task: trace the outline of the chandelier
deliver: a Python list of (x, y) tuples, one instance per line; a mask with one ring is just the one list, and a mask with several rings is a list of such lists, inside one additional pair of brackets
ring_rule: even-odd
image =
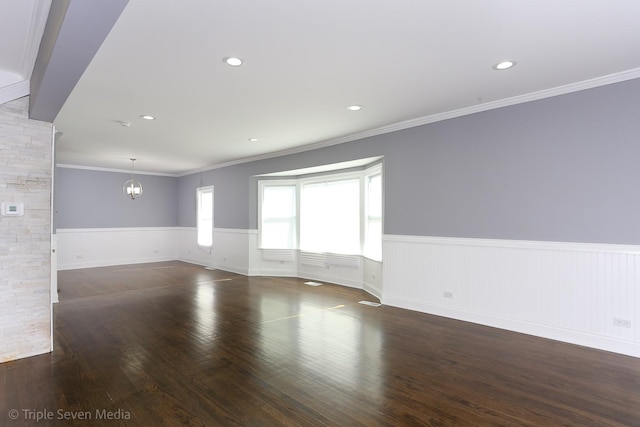
[(142, 184), (134, 179), (134, 166), (135, 158), (131, 158), (132, 163), (131, 174), (131, 179), (125, 182), (123, 189), (124, 194), (129, 197), (133, 200), (137, 197), (141, 196), (143, 193), (143, 189)]

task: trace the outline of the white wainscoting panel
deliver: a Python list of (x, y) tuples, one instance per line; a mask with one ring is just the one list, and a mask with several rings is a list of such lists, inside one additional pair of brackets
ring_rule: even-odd
[(297, 277), (297, 270), (296, 270), (298, 254), (297, 250), (283, 252), (277, 257), (278, 251), (270, 250), (264, 250), (259, 248), (259, 235), (257, 229), (248, 230), (249, 234), (249, 249), (248, 247), (250, 268), (249, 269), (249, 275), (256, 276), (269, 276), (292, 277)]
[(384, 276), (382, 298), (384, 304), (430, 313), (620, 353), (640, 357), (640, 250), (639, 246), (452, 238), (401, 236), (386, 235), (383, 239)]
[[(328, 282), (356, 288), (363, 289), (363, 270), (362, 263), (358, 262), (356, 266), (338, 265), (330, 263), (330, 260), (323, 254), (312, 254), (300, 252), (297, 268), (297, 276), (303, 278), (317, 281)], [(316, 259), (324, 259), (324, 262), (312, 262)]]
[(291, 262), (295, 261), (296, 257), (296, 251), (293, 249), (262, 249), (262, 259), (268, 261), (280, 261)]
[(217, 268), (245, 275), (249, 275), (249, 260), (248, 251), (249, 239), (248, 230), (214, 228), (213, 247), (213, 265)]
[(183, 261), (195, 264), (209, 267), (213, 267), (213, 259), (212, 248), (208, 248), (202, 247), (197, 244), (197, 231), (196, 227), (178, 227), (177, 252), (177, 259)]
[(327, 265), (324, 253), (315, 253), (309, 252), (299, 251), (299, 257), (298, 255), (299, 264), (305, 266), (323, 267), (327, 266)]
[(249, 274), (249, 230), (234, 229), (214, 228), (213, 240), (213, 244), (212, 248), (204, 248), (197, 245), (197, 229), (194, 227), (180, 227), (179, 230), (180, 235), (177, 259), (188, 262), (246, 275)]
[(342, 266), (356, 268), (360, 268), (362, 265), (362, 256), (358, 255), (348, 255), (329, 253), (325, 253), (326, 264), (330, 266)]
[(383, 291), (383, 262), (373, 260), (363, 257), (363, 265), (364, 269), (363, 274), (364, 278), (363, 283), (363, 289), (380, 300), (382, 299)]
[(57, 239), (58, 270), (64, 270), (95, 267), (175, 260), (177, 256), (176, 242), (178, 237), (178, 229), (173, 227), (146, 228), (110, 228), (88, 229), (58, 229), (56, 233)]
[(266, 275), (286, 277), (298, 277), (317, 281), (333, 283), (367, 290), (363, 285), (363, 263), (360, 256), (310, 253), (296, 250), (293, 261), (281, 259), (273, 260), (271, 254), (265, 255), (264, 250), (259, 248), (258, 230), (250, 230), (250, 235), (250, 275)]

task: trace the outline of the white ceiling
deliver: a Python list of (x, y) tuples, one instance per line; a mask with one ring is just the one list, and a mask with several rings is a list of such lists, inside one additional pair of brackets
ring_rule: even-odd
[[(174, 174), (255, 158), (347, 141), (355, 138), (462, 114), (640, 76), (640, 1), (550, 0), (376, 0), (275, 0), (131, 0), (53, 121), (61, 135), (57, 143), (57, 163), (104, 168), (129, 169), (129, 158), (137, 157), (136, 170)], [(39, 0), (0, 0), (0, 83), (4, 72), (23, 72), (18, 57), (25, 45), (23, 28), (12, 24), (29, 21), (24, 6)], [(503, 59), (517, 60), (516, 68), (496, 72), (492, 66)], [(235, 69), (222, 63), (226, 56), (238, 56), (246, 62)], [(351, 113), (346, 107), (353, 104), (363, 104), (363, 110)], [(144, 113), (158, 117), (152, 122), (140, 118)]]

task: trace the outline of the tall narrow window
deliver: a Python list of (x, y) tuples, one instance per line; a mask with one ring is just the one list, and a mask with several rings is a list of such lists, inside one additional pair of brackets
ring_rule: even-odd
[(261, 225), (261, 247), (264, 249), (295, 249), (297, 244), (296, 239), (297, 220), (296, 211), (296, 185), (273, 185), (265, 184), (262, 186)]
[(207, 247), (211, 247), (213, 242), (213, 186), (206, 187), (197, 188), (197, 242), (199, 246)]
[(382, 261), (382, 176), (380, 172), (370, 175), (365, 175), (365, 189), (366, 193), (365, 202), (365, 242), (363, 254), (367, 257), (374, 260)]
[(320, 182), (312, 182), (302, 185), (301, 192), (300, 231), (300, 250), (315, 252), (328, 252), (344, 254), (360, 254), (360, 183), (359, 178)]

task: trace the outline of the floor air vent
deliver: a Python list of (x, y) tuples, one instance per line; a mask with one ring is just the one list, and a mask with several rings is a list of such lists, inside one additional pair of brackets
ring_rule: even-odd
[(382, 305), (381, 303), (377, 303), (363, 300), (364, 301), (359, 301), (359, 305), (360, 304), (366, 305), (374, 307), (378, 307)]
[(311, 286), (320, 286), (323, 284), (321, 283), (312, 281), (308, 281), (303, 283), (306, 285)]

